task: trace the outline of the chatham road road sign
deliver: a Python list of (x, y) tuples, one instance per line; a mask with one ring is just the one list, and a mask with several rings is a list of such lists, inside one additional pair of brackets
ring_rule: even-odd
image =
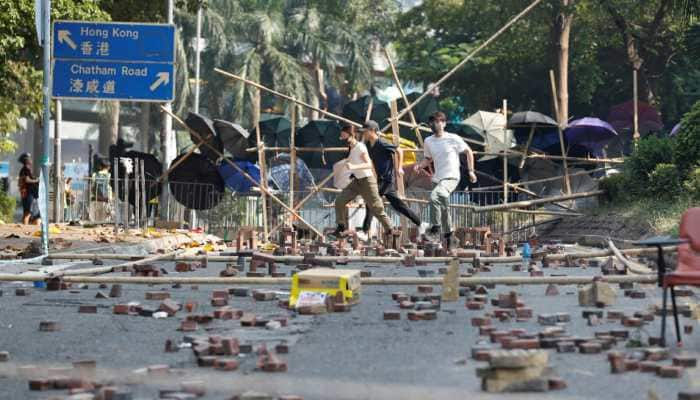
[(53, 28), (53, 96), (59, 98), (70, 98), (154, 101), (172, 101), (174, 92), (174, 29), (173, 25), (92, 22), (74, 21), (56, 21)]

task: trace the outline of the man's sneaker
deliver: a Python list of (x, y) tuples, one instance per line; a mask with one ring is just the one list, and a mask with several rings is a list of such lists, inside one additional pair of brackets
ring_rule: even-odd
[(356, 231), (356, 232), (358, 239), (364, 242), (368, 242), (369, 240), (369, 236), (368, 232), (361, 230)]
[(418, 227), (418, 231), (419, 237), (420, 237), (424, 236), (429, 226), (429, 223), (425, 222), (422, 222)]
[(427, 240), (433, 242), (439, 242), (440, 240), (439, 236), (440, 228), (439, 226), (432, 226), (425, 234), (426, 241)]

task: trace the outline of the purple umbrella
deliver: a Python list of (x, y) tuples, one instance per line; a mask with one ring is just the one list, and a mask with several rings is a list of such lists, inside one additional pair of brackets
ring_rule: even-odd
[(590, 117), (586, 117), (570, 122), (564, 132), (565, 137), (569, 145), (576, 144), (586, 147), (590, 152), (596, 156), (602, 155), (603, 146), (618, 135), (614, 128), (608, 123), (597, 118)]
[(671, 137), (675, 136), (678, 132), (682, 126), (682, 123), (679, 122), (673, 127), (669, 135)]

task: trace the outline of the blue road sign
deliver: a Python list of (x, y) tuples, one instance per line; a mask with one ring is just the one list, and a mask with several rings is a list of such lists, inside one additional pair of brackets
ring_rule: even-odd
[(55, 59), (53, 67), (53, 85), (52, 96), (60, 98), (106, 99), (140, 101), (172, 101), (174, 94), (174, 66), (170, 63), (109, 62), (86, 60), (73, 60)]
[(163, 24), (143, 24), (77, 21), (55, 21), (53, 29), (53, 59), (88, 59), (104, 61), (153, 62), (174, 63), (174, 26)]

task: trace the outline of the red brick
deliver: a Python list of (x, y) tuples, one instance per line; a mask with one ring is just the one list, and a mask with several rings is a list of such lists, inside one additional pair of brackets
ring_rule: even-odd
[(280, 343), (275, 346), (275, 350), (277, 354), (288, 354), (289, 352), (289, 345), (286, 343)]
[(418, 285), (417, 287), (417, 291), (420, 293), (432, 293), (433, 291), (433, 287), (430, 285)]
[(206, 355), (201, 355), (203, 356), (198, 356), (197, 361), (198, 366), (201, 367), (214, 367), (217, 358), (216, 356)]
[(185, 321), (181, 321), (181, 324), (179, 330), (185, 332), (191, 332), (196, 331), (198, 327), (197, 322), (189, 320), (183, 320)]
[(554, 377), (548, 379), (549, 389), (550, 390), (562, 390), (566, 388), (567, 387), (566, 380), (565, 382), (562, 378)]
[(80, 305), (78, 311), (78, 313), (83, 313), (96, 314), (97, 312), (97, 306), (95, 305)]
[(180, 304), (170, 299), (165, 299), (160, 305), (159, 309), (162, 311), (166, 312), (169, 316), (173, 316), (175, 315), (177, 311), (179, 311), (181, 307)]
[(253, 292), (253, 298), (257, 301), (271, 301), (276, 300), (277, 296), (273, 291), (265, 290), (256, 290), (254, 291)]
[(624, 366), (625, 370), (630, 371), (635, 371), (639, 369), (639, 361), (635, 359), (631, 359), (627, 358), (629, 359), (624, 359)]
[(516, 308), (516, 317), (519, 318), (532, 318), (533, 314), (533, 310), (530, 308), (524, 308), (520, 307), (522, 308)]
[(58, 331), (60, 330), (60, 326), (58, 322), (54, 321), (41, 321), (39, 325), (39, 331), (46, 332), (53, 332)]
[(412, 302), (408, 300), (404, 301), (400, 301), (399, 306), (401, 309), (413, 309), (415, 306), (416, 305)]
[(220, 307), (225, 306), (228, 304), (228, 300), (225, 298), (212, 298), (211, 301), (211, 305), (215, 307)]
[(243, 313), (243, 314), (240, 319), (241, 326), (243, 326), (250, 327), (255, 325), (256, 321), (256, 315), (251, 313)]
[(687, 367), (685, 368), (692, 367), (696, 367), (697, 363), (697, 359), (695, 357), (679, 355), (672, 358), (672, 362), (674, 366)]
[(211, 298), (223, 298), (228, 300), (229, 298), (229, 294), (228, 290), (224, 289), (216, 289), (218, 290), (213, 290), (212, 293)]
[(503, 345), (503, 348), (508, 349), (538, 349), (540, 346), (538, 339), (517, 339), (509, 341), (506, 346), (506, 344)]
[(479, 335), (482, 336), (489, 336), (492, 332), (496, 330), (497, 328), (493, 326), (482, 326), (480, 327), (479, 328)]
[(640, 372), (647, 373), (652, 373), (656, 374), (657, 373), (660, 366), (660, 365), (655, 362), (651, 361), (642, 361), (638, 363)]
[(596, 354), (600, 353), (602, 349), (602, 345), (600, 343), (596, 342), (586, 342), (582, 343), (578, 346), (581, 354)]
[(479, 327), (489, 325), (491, 325), (491, 319), (486, 317), (473, 317), (475, 318), (471, 318), (471, 326), (475, 327)]
[(162, 300), (169, 299), (170, 297), (170, 293), (163, 291), (152, 291), (150, 292), (146, 292), (145, 297), (146, 300)]
[(186, 393), (192, 394), (198, 397), (201, 397), (205, 395), (207, 391), (206, 388), (206, 383), (203, 381), (183, 381), (180, 385), (182, 391)]
[(221, 341), (224, 356), (225, 355), (237, 355), (240, 351), (239, 342), (237, 338), (223, 338)]
[(239, 365), (239, 363), (236, 359), (230, 358), (219, 358), (215, 360), (214, 367), (216, 369), (227, 371), (233, 371), (237, 369)]
[(30, 290), (27, 288), (16, 288), (15, 291), (15, 295), (18, 296), (29, 296), (30, 294)]
[(182, 273), (183, 272), (188, 272), (193, 270), (190, 264), (189, 263), (181, 262), (177, 262), (175, 265), (175, 271), (178, 272)]
[(52, 384), (50, 380), (48, 379), (32, 379), (28, 381), (29, 388), (30, 390), (35, 391), (42, 391), (52, 389)]
[(484, 304), (482, 302), (468, 301), (466, 303), (466, 308), (470, 310), (480, 310), (484, 308)]
[(657, 376), (664, 378), (678, 378), (682, 377), (683, 373), (683, 368), (678, 366), (673, 366), (665, 365), (661, 366), (657, 372)]

